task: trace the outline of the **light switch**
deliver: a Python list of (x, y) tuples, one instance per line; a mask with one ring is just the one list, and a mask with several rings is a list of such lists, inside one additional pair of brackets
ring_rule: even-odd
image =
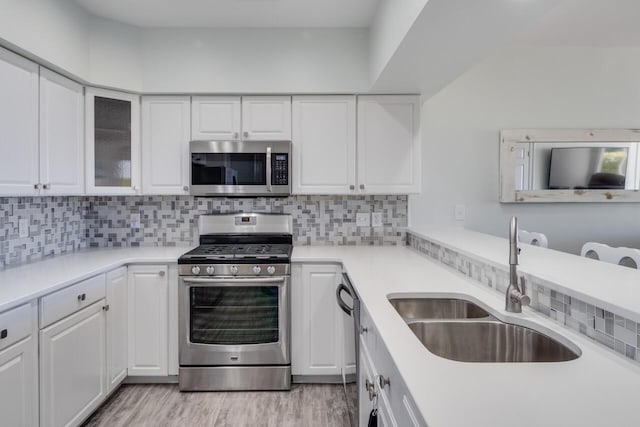
[(455, 207), (455, 220), (458, 221), (465, 221), (466, 217), (466, 206), (463, 204), (456, 204)]
[(371, 215), (372, 226), (375, 227), (382, 227), (383, 225), (383, 216), (382, 212), (373, 212)]
[(141, 217), (139, 213), (135, 213), (130, 215), (130, 228), (135, 229), (141, 228), (140, 227)]
[(369, 227), (370, 225), (371, 216), (370, 213), (357, 213), (356, 216), (356, 225), (359, 227)]
[(22, 218), (24, 219), (19, 219), (19, 236), (20, 238), (24, 238), (29, 237), (29, 232), (30, 220), (27, 218)]

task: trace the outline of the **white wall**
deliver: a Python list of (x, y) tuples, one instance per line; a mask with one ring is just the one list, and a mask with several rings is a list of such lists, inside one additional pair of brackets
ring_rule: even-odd
[(83, 79), (87, 77), (89, 72), (89, 44), (88, 15), (71, 1), (49, 0), (0, 0), (0, 39), (4, 40), (4, 44), (11, 48), (18, 48), (19, 53), (25, 50), (42, 61), (63, 69), (70, 74)]
[(368, 90), (368, 32), (364, 29), (150, 29), (142, 31), (142, 63), (144, 92), (263, 93), (359, 92)]
[(392, 0), (379, 0), (379, 4), (370, 29), (370, 52), (369, 65), (371, 82), (377, 81), (378, 77), (393, 55), (429, 0), (406, 0), (402, 1)]
[(584, 241), (593, 240), (614, 245), (640, 246), (640, 204), (553, 204), (511, 205), (498, 203), (498, 163), (499, 131), (505, 128), (557, 128), (640, 127), (640, 47), (602, 48), (576, 47), (528, 47), (509, 50), (487, 60), (476, 66), (424, 103), (422, 113), (423, 165), (423, 195), (411, 197), (410, 208), (412, 225), (462, 225), (454, 221), (454, 207), (458, 202), (466, 205), (466, 228), (506, 237), (509, 217), (518, 214), (522, 228), (547, 234), (551, 248), (577, 253)]

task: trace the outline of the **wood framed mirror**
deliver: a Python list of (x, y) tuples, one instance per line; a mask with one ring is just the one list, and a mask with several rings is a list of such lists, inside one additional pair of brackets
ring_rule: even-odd
[(500, 203), (599, 203), (640, 202), (640, 129), (512, 129), (500, 131)]

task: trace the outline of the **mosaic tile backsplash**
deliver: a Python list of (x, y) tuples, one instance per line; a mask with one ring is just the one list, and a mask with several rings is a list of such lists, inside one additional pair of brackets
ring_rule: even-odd
[[(151, 246), (188, 246), (198, 242), (197, 220), (200, 214), (247, 212), (287, 213), (293, 215), (294, 243), (298, 245), (389, 245), (404, 244), (408, 209), (406, 196), (294, 196), (283, 198), (200, 198), (185, 196), (117, 196), (111, 197), (58, 197), (0, 198), (0, 268), (88, 247)], [(356, 212), (383, 212), (383, 227), (365, 228), (355, 226)], [(19, 219), (28, 218), (31, 224), (28, 238), (19, 238)], [(140, 214), (140, 228), (131, 229), (130, 224), (131, 214)]]
[[(559, 323), (579, 333), (587, 336), (603, 346), (624, 356), (631, 361), (640, 364), (640, 324), (599, 307), (553, 290), (549, 282), (528, 274), (524, 276), (528, 285), (527, 293), (531, 298), (530, 307)], [(509, 273), (507, 269), (503, 269), (460, 253), (454, 249), (428, 240), (407, 231), (406, 244), (416, 250), (474, 280), (503, 294), (505, 293), (509, 283)]]

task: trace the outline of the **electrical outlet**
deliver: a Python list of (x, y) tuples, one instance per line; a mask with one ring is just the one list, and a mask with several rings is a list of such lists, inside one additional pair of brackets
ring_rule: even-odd
[(382, 212), (374, 212), (371, 214), (371, 218), (372, 226), (375, 227), (382, 227), (383, 225), (383, 217)]
[(466, 217), (466, 206), (463, 204), (459, 204), (455, 205), (455, 220), (458, 221), (465, 221)]
[(356, 225), (359, 227), (369, 227), (370, 225), (370, 221), (371, 217), (370, 213), (357, 213), (356, 216)]
[(30, 221), (27, 217), (23, 219), (19, 219), (19, 236), (20, 238), (24, 238), (29, 237), (29, 231)]
[(130, 215), (130, 228), (135, 229), (141, 228), (140, 227), (141, 217), (139, 213), (135, 213)]

